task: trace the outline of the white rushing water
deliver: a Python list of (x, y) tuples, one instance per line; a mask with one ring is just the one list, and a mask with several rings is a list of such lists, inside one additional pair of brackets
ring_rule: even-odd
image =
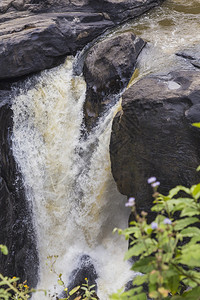
[[(68, 58), (64, 65), (42, 73), (33, 87), (21, 90), (14, 100), (13, 107), (14, 116), (13, 143), (13, 150), (15, 158), (22, 172), (27, 198), (33, 207), (34, 223), (36, 230), (40, 263), (40, 280), (38, 288), (49, 290), (52, 296), (58, 278), (56, 274), (50, 272), (50, 267), (46, 264), (48, 256), (54, 255), (58, 256), (54, 266), (55, 272), (63, 274), (63, 278), (66, 283), (72, 271), (77, 265), (79, 259), (82, 254), (90, 255), (98, 276), (98, 296), (104, 300), (108, 299), (108, 295), (115, 291), (126, 283), (130, 277), (129, 264), (123, 261), (124, 254), (127, 249), (127, 244), (121, 236), (111, 234), (114, 227), (126, 228), (129, 212), (124, 206), (125, 199), (117, 190), (111, 174), (109, 151), (109, 144), (112, 119), (117, 109), (117, 105), (110, 110), (100, 121), (95, 131), (91, 133), (86, 140), (81, 139), (81, 127), (83, 116), (83, 107), (86, 87), (82, 76), (72, 76), (72, 59)], [(43, 293), (36, 293), (33, 298), (38, 300), (49, 299)], [(63, 288), (56, 287), (56, 291), (60, 292)]]
[[(111, 174), (109, 151), (109, 144), (112, 120), (119, 104), (113, 107), (100, 119), (99, 126), (84, 140), (81, 136), (81, 128), (83, 120), (83, 107), (86, 87), (82, 76), (73, 76), (72, 71), (73, 60), (69, 57), (62, 66), (41, 73), (36, 84), (29, 84), (15, 97), (13, 105), (14, 118), (13, 141), (13, 152), (18, 165), (22, 172), (27, 198), (33, 208), (34, 222), (36, 230), (40, 264), (40, 280), (38, 288), (49, 290), (51, 296), (54, 292), (54, 285), (58, 293), (63, 289), (56, 286), (57, 278), (56, 274), (50, 272), (50, 268), (46, 264), (48, 256), (54, 255), (58, 256), (54, 266), (55, 272), (63, 274), (63, 279), (67, 283), (71, 273), (77, 266), (80, 256), (84, 254), (90, 255), (95, 268), (98, 274), (98, 295), (101, 300), (107, 300), (109, 295), (125, 284), (130, 278), (129, 265), (123, 261), (124, 254), (127, 249), (127, 244), (120, 236), (112, 234), (113, 227), (126, 228), (129, 210), (124, 207), (125, 198), (117, 190)], [(200, 40), (200, 5), (199, 0), (168, 0), (160, 7), (121, 27), (117, 32), (131, 31), (140, 36), (149, 43), (139, 57), (138, 64), (139, 72), (137, 80), (147, 74), (155, 72), (165, 72), (175, 68), (194, 68), (186, 63), (183, 58), (177, 57), (174, 53), (185, 48), (196, 46)], [(36, 293), (33, 298), (37, 300), (50, 299), (42, 293)]]
[(139, 36), (148, 43), (142, 52), (138, 59), (137, 66), (139, 70), (137, 80), (138, 80), (146, 75), (153, 73), (165, 73), (175, 69), (176, 68), (180, 70), (181, 68), (190, 69), (195, 68), (190, 65), (182, 58), (177, 56), (176, 53), (185, 49), (192, 48), (200, 44), (200, 0), (165, 0), (161, 6), (154, 9), (142, 16), (135, 19), (127, 24), (125, 24), (118, 29), (116, 33), (130, 31)]

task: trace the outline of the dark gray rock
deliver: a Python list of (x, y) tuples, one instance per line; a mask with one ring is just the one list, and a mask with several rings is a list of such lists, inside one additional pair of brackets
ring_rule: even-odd
[(159, 191), (165, 194), (173, 187), (179, 184), (189, 186), (199, 181), (199, 174), (195, 171), (200, 162), (200, 130), (190, 125), (194, 122), (200, 121), (199, 109), (200, 99), (200, 72), (190, 71), (181, 71), (179, 72), (172, 72), (163, 76), (150, 76), (143, 78), (126, 90), (122, 97), (122, 110), (115, 117), (113, 123), (110, 146), (110, 152), (112, 171), (113, 176), (121, 193), (136, 198), (136, 203), (140, 210), (149, 211), (152, 204), (152, 192), (151, 188), (147, 183), (147, 179), (152, 176), (156, 176), (161, 184)]
[(21, 18), (6, 22), (7, 23), (5, 28), (5, 24), (0, 24), (0, 60), (1, 70), (0, 79), (17, 77), (20, 76), (55, 66), (62, 62), (64, 57), (68, 54), (75, 54), (76, 51), (81, 49), (85, 43), (90, 42), (96, 35), (99, 31), (103, 31), (110, 25), (108, 21), (101, 22), (97, 20), (97, 24), (87, 22), (86, 17), (92, 17), (98, 19), (103, 17), (98, 14), (89, 15), (86, 13), (65, 13), (61, 14), (55, 13)]
[(190, 48), (177, 52), (176, 55), (181, 57), (188, 61), (190, 63), (195, 67), (199, 69), (200, 67), (200, 45), (195, 45)]
[[(78, 286), (82, 286), (83, 288), (83, 284), (87, 284), (85, 278), (87, 278), (88, 282), (89, 287), (90, 286), (94, 285), (93, 289), (95, 292), (92, 296), (96, 298), (94, 299), (99, 299), (97, 295), (96, 294), (97, 290), (97, 286), (96, 281), (98, 277), (94, 266), (91, 257), (85, 254), (80, 257), (80, 258), (78, 262), (78, 266), (77, 269), (73, 270), (71, 274), (70, 275), (68, 289), (69, 292), (73, 289)], [(69, 297), (69, 300), (72, 300), (81, 296), (80, 300), (81, 298), (82, 300), (84, 293), (84, 291), (80, 288), (78, 291)], [(59, 296), (64, 298), (67, 296), (66, 292), (64, 292)]]
[(0, 254), (0, 272), (3, 274), (11, 277), (14, 276), (20, 277), (21, 282), (27, 280), (28, 285), (31, 287), (35, 287), (38, 279), (38, 258), (36, 241), (32, 221), (31, 208), (26, 200), (23, 186), (21, 176), (17, 168), (12, 152), (12, 144), (11, 140), (12, 132), (12, 112), (8, 95), (10, 95), (9, 91), (0, 91), (0, 125), (1, 129), (0, 134), (0, 229), (0, 244), (4, 244), (8, 247), (9, 253), (7, 256)]
[(89, 51), (85, 60), (83, 71), (87, 86), (86, 99), (84, 107), (85, 114), (85, 121), (87, 128), (93, 126), (96, 119), (108, 104), (113, 99), (113, 95), (118, 93), (127, 86), (130, 79), (134, 71), (137, 58), (146, 43), (141, 38), (137, 37), (131, 32), (126, 32), (113, 37), (108, 38), (94, 45)]
[(71, 0), (67, 1), (63, 0), (16, 0), (12, 1), (6, 0), (2, 0), (0, 6), (0, 67), (1, 65), (0, 79), (5, 78), (12, 78), (40, 71), (58, 65), (66, 55), (74, 54), (106, 30), (116, 25), (143, 13), (162, 2), (164, 0), (136, 0), (132, 1), (128, 0), (119, 0), (121, 1), (111, 0), (107, 1), (101, 0), (87, 0), (83, 1), (77, 0)]
[(99, 0), (95, 1), (93, 0), (89, 0), (89, 5), (95, 9), (99, 9), (97, 10), (105, 13), (109, 19), (110, 19), (116, 24), (127, 21), (142, 14), (152, 8), (163, 2), (163, 0), (159, 1), (153, 0), (124, 0)]

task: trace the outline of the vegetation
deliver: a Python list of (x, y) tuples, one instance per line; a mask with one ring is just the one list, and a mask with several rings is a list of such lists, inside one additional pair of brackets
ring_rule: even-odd
[[(32, 292), (27, 285), (26, 282), (19, 284), (17, 283), (19, 279), (15, 277), (11, 278), (4, 276), (0, 273), (0, 299), (8, 300), (11, 299), (26, 300), (31, 297), (28, 295)], [(4, 245), (0, 245), (0, 251), (5, 255), (9, 254), (8, 253), (8, 250), (6, 246)]]
[[(125, 260), (133, 260), (132, 270), (137, 273), (133, 280), (132, 288), (127, 291), (120, 290), (109, 298), (112, 300), (138, 300), (153, 299), (160, 300), (164, 299), (181, 300), (200, 300), (200, 228), (200, 184), (194, 185), (190, 188), (182, 186), (178, 186), (169, 191), (167, 196), (160, 194), (157, 190), (160, 184), (155, 177), (150, 177), (147, 182), (153, 187), (154, 205), (152, 209), (156, 216), (152, 223), (148, 225), (147, 218), (147, 213), (143, 211), (140, 215), (136, 212), (135, 199), (131, 196), (125, 206), (131, 208), (134, 219), (130, 224), (130, 227), (124, 230), (115, 228), (114, 232), (124, 235), (127, 240), (130, 240), (130, 247), (125, 256)], [(30, 298), (30, 294), (35, 291), (27, 286), (26, 282), (18, 283), (20, 279), (15, 277), (10, 278), (0, 274), (0, 299), (8, 300), (11, 299), (26, 300)], [(58, 277), (58, 282), (66, 293), (66, 297), (61, 299), (56, 296), (57, 300), (68, 300), (72, 295), (77, 300), (93, 300), (98, 299), (93, 289), (95, 285), (89, 286), (87, 277), (84, 285), (76, 287), (69, 292), (62, 279), (62, 275), (55, 272), (54, 266), (57, 256), (50, 256), (50, 271), (56, 273)], [(3, 255), (8, 255), (8, 250), (6, 246), (0, 244), (0, 250)], [(200, 171), (200, 166), (197, 170)]]
[[(29, 300), (31, 293), (35, 292), (42, 291), (47, 295), (47, 291), (41, 290), (30, 289), (26, 283), (27, 282), (19, 283), (18, 284), (19, 278), (15, 277), (11, 278), (4, 276), (0, 273), (0, 299), (3, 300)], [(56, 295), (50, 295), (50, 298), (55, 298), (55, 296), (57, 300), (69, 300), (72, 295), (75, 296), (74, 300), (82, 300), (80, 299), (89, 300), (96, 300), (97, 298), (94, 289), (95, 285), (89, 286), (88, 280), (89, 279), (85, 278), (85, 282), (82, 286), (78, 286), (69, 291), (66, 287), (64, 282), (62, 279), (62, 274), (57, 274), (54, 268), (55, 263), (58, 256), (54, 255), (48, 257), (49, 263), (46, 264), (50, 266), (50, 271), (54, 273), (58, 276), (58, 284), (63, 286), (63, 290), (67, 293), (65, 298), (60, 298)], [(0, 250), (4, 255), (8, 255), (8, 248), (4, 245), (0, 245)]]
[[(200, 184), (194, 185), (190, 188), (182, 186), (178, 186), (172, 189), (167, 196), (158, 193), (157, 189), (160, 183), (156, 181), (154, 176), (147, 181), (153, 188), (154, 205), (151, 212), (156, 212), (155, 220), (150, 224), (147, 223), (147, 213), (143, 212), (139, 215), (135, 209), (135, 198), (130, 198), (126, 205), (127, 207), (131, 207), (133, 216), (135, 220), (130, 223), (130, 227), (124, 230), (118, 229), (113, 230), (123, 235), (130, 240), (130, 247), (125, 256), (126, 261), (130, 259), (134, 256), (138, 256), (138, 260), (132, 264), (132, 270), (140, 273), (133, 280), (133, 287), (128, 291), (124, 292), (121, 290), (111, 296), (111, 300), (140, 300), (147, 299), (147, 295), (152, 299), (169, 299), (178, 300), (183, 299), (192, 300), (196, 300), (200, 299), (200, 275), (199, 271), (200, 263), (200, 231), (199, 227), (200, 205), (199, 201), (200, 195)], [(146, 284), (147, 292), (143, 291)]]

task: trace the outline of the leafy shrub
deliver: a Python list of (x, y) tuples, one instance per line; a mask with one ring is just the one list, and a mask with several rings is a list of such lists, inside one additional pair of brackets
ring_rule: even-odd
[[(130, 198), (126, 205), (131, 207), (135, 220), (130, 223), (130, 227), (124, 230), (118, 229), (113, 230), (123, 235), (130, 240), (130, 247), (125, 255), (125, 259), (128, 260), (135, 256), (139, 257), (137, 261), (133, 263), (132, 270), (140, 273), (133, 278), (133, 288), (126, 292), (119, 291), (111, 296), (111, 300), (125, 300), (129, 299), (136, 300), (142, 300), (147, 299), (147, 294), (150, 299), (170, 299), (177, 300), (181, 299), (194, 300), (200, 299), (200, 275), (199, 271), (200, 263), (200, 223), (199, 219), (200, 211), (200, 205), (199, 201), (200, 195), (200, 184), (194, 185), (190, 188), (182, 186), (178, 186), (172, 189), (167, 196), (158, 193), (157, 190), (159, 184), (154, 176), (148, 180), (154, 190), (154, 205), (151, 210), (157, 213), (155, 220), (150, 224), (147, 223), (147, 213), (143, 212), (139, 215), (135, 209), (135, 198)], [(148, 286), (148, 292), (144, 293), (144, 285)]]
[[(8, 300), (11, 299), (26, 300), (30, 298), (30, 295), (28, 295), (32, 292), (27, 285), (26, 282), (20, 284), (17, 283), (19, 279), (19, 278), (16, 277), (10, 278), (6, 276), (3, 276), (0, 272), (0, 299)], [(8, 254), (8, 250), (6, 246), (4, 245), (0, 245), (0, 252), (1, 250), (2, 254), (6, 255)]]

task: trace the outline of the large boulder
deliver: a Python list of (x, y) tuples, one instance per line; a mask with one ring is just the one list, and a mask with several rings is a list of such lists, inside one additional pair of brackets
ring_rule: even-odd
[(136, 203), (140, 210), (144, 210), (149, 211), (152, 204), (152, 192), (151, 188), (147, 183), (147, 179), (152, 176), (156, 176), (161, 184), (159, 191), (165, 194), (173, 187), (179, 184), (189, 186), (198, 182), (200, 178), (198, 173), (195, 171), (200, 162), (200, 134), (199, 129), (193, 127), (191, 123), (200, 121), (200, 72), (194, 71), (178, 71), (163, 75), (150, 75), (143, 78), (126, 90), (122, 97), (122, 110), (115, 117), (113, 123), (110, 146), (110, 152), (112, 171), (113, 176), (117, 184), (119, 191), (123, 194), (136, 197)]
[(87, 127), (91, 127), (96, 119), (104, 109), (104, 108), (112, 99), (114, 94), (118, 93), (127, 86), (135, 68), (137, 58), (146, 43), (141, 38), (137, 37), (131, 32), (128, 32), (119, 34), (113, 37), (107, 38), (94, 45), (89, 51), (85, 60), (83, 71), (87, 86), (86, 99), (84, 107), (85, 115), (85, 120)]
[(74, 54), (109, 28), (141, 14), (164, 1), (162, 0), (122, 0), (118, 1), (110, 0), (87, 0), (83, 1), (77, 0), (13, 0), (3, 0), (0, 4), (0, 67), (1, 65), (0, 79), (7, 78), (12, 78), (25, 75), (52, 67), (60, 63), (66, 55)]
[(33, 227), (31, 208), (30, 204), (26, 200), (26, 199), (21, 176), (15, 162), (12, 151), (12, 112), (9, 99), (10, 92), (5, 90), (0, 91), (0, 160), (0, 240), (0, 244), (7, 245), (9, 253), (5, 256), (0, 253), (0, 271), (3, 275), (20, 277), (21, 282), (27, 280), (29, 287), (35, 287), (38, 279), (38, 263), (37, 244), (35, 238), (35, 233)]
[(135, 17), (139, 16), (145, 12), (163, 2), (163, 0), (95, 0), (88, 0), (89, 4), (92, 8), (96, 10), (97, 9), (107, 15), (115, 24), (119, 24)]

